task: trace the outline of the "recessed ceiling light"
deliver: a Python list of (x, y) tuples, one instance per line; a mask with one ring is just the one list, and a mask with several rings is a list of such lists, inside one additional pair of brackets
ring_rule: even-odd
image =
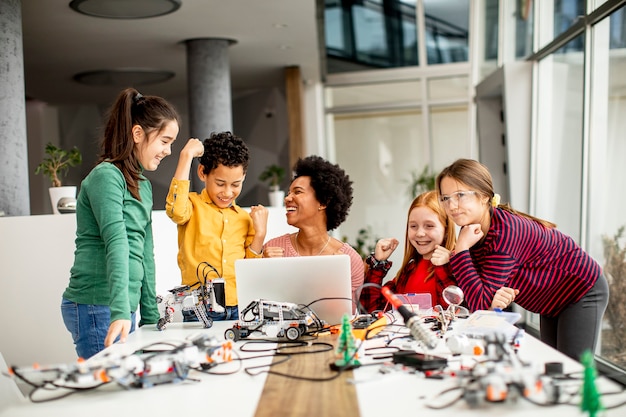
[(81, 73), (74, 75), (73, 79), (80, 83), (93, 86), (137, 86), (164, 82), (174, 77), (175, 73), (167, 71), (154, 69), (128, 68), (121, 68), (119, 69), (111, 69), (90, 71)]
[(74, 10), (82, 14), (103, 18), (122, 19), (136, 19), (153, 17), (165, 15), (173, 12), (179, 9), (181, 5), (181, 0), (72, 0), (69, 5)]
[(288, 25), (287, 24), (279, 23), (274, 23), (273, 26), (274, 28), (279, 29), (283, 29), (288, 27)]

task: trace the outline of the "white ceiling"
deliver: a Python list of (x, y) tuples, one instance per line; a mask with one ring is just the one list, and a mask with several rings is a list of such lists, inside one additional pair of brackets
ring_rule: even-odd
[(187, 93), (186, 76), (186, 49), (182, 41), (195, 38), (225, 38), (237, 41), (229, 49), (232, 88), (234, 96), (259, 88), (282, 83), (284, 67), (294, 65), (300, 66), (304, 80), (318, 80), (320, 76), (315, 0), (182, 0), (182, 6), (175, 13), (160, 17), (131, 20), (113, 20), (82, 15), (69, 8), (69, 0), (22, 0), (22, 10), (25, 82), (26, 96), (53, 104), (110, 103), (124, 86), (100, 87), (82, 85), (71, 79), (75, 74), (88, 71), (124, 68), (147, 68), (160, 69), (175, 72), (175, 77), (163, 83), (136, 87), (145, 94), (155, 94), (168, 98), (185, 97)]

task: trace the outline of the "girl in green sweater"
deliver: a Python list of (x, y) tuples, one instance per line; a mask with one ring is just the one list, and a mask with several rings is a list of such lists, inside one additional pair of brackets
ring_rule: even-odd
[(123, 342), (134, 328), (136, 310), (141, 309), (140, 325), (156, 323), (159, 317), (156, 301), (152, 224), (151, 217), (153, 202), (151, 184), (143, 174), (143, 170), (152, 171), (157, 169), (162, 159), (171, 154), (171, 147), (179, 132), (179, 117), (175, 109), (161, 97), (143, 96), (135, 89), (129, 88), (122, 91), (111, 108), (97, 165), (82, 182), (77, 200), (76, 217), (77, 224), (75, 258), (70, 274), (70, 282), (63, 295), (61, 309), (65, 325), (71, 334), (79, 357), (89, 358), (118, 340)]

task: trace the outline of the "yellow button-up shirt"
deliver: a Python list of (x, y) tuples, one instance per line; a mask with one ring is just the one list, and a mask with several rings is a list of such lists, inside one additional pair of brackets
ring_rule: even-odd
[(181, 272), (183, 285), (192, 285), (199, 282), (203, 283), (218, 276), (203, 264), (203, 261), (213, 266), (225, 281), (226, 306), (237, 306), (237, 295), (234, 263), (236, 259), (262, 257), (250, 249), (255, 233), (251, 217), (245, 210), (235, 204), (227, 208), (220, 208), (213, 203), (204, 189), (201, 193), (189, 192), (190, 180), (178, 180), (173, 178), (166, 199), (166, 213), (178, 226), (178, 242), (179, 250), (177, 260)]

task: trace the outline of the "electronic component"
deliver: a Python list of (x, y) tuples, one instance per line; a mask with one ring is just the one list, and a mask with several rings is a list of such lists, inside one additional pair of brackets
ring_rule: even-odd
[(210, 328), (213, 324), (213, 319), (206, 314), (207, 309), (220, 313), (224, 311), (224, 307), (218, 303), (215, 293), (216, 288), (221, 289), (223, 294), (224, 278), (216, 278), (200, 288), (193, 288), (188, 285), (182, 285), (171, 289), (165, 297), (157, 296), (157, 304), (164, 304), (162, 316), (157, 323), (157, 330), (164, 330), (168, 324), (173, 321), (175, 309), (174, 306), (179, 304), (182, 311), (194, 311), (195, 315), (205, 328)]
[(388, 318), (384, 315), (378, 318), (372, 315), (368, 314), (369, 315), (361, 315), (356, 317), (351, 323), (352, 327), (352, 331), (355, 337), (361, 340), (372, 337), (384, 329), (384, 328), (388, 323)]
[(232, 342), (218, 340), (205, 334), (198, 334), (167, 350), (139, 351), (132, 354), (123, 356), (112, 354), (93, 357), (86, 361), (80, 360), (75, 363), (49, 366), (13, 367), (9, 369), (10, 375), (23, 381), (35, 389), (31, 394), (38, 390), (47, 392), (69, 390), (79, 390), (92, 389), (113, 381), (126, 388), (147, 388), (157, 385), (187, 380), (190, 370), (208, 369), (220, 363), (230, 362), (232, 358)]
[(368, 327), (378, 319), (374, 316), (370, 314), (364, 314), (356, 317), (352, 320), (351, 325), (353, 329), (364, 329)]
[(418, 370), (422, 371), (435, 370), (439, 370), (445, 368), (447, 365), (447, 360), (446, 358), (428, 354), (419, 353), (412, 351), (407, 351), (402, 350), (393, 353), (393, 363), (401, 364), (413, 367)]
[(394, 295), (388, 287), (383, 287), (381, 291), (385, 297), (396, 309), (402, 316), (406, 326), (409, 330), (412, 337), (416, 340), (420, 342), (429, 349), (433, 349), (437, 346), (438, 342), (436, 335), (425, 326), (418, 315), (410, 311), (395, 294)]
[(261, 299), (251, 301), (239, 314), (240, 319), (230, 328), (225, 331), (224, 337), (228, 340), (237, 341), (243, 338), (247, 338), (252, 332), (259, 332), (271, 338), (280, 337), (284, 337), (291, 341), (294, 341), (304, 334), (312, 330), (320, 330), (325, 324), (318, 318), (313, 310), (305, 308), (294, 303), (273, 301)]

